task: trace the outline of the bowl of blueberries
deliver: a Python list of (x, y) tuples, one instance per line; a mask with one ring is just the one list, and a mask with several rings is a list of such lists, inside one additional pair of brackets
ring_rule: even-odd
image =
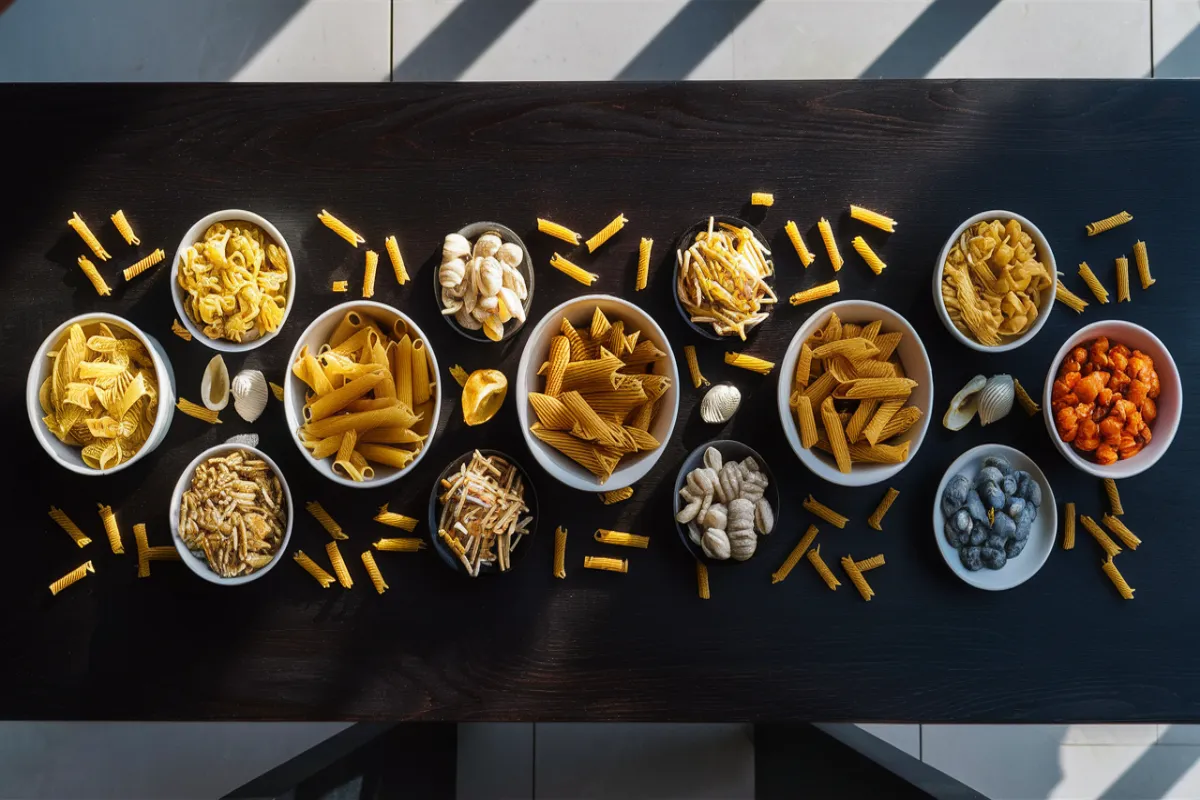
[(1032, 459), (1016, 449), (998, 444), (985, 444), (967, 451), (952, 463), (941, 480), (935, 498), (933, 516), (935, 536), (942, 555), (953, 572), (970, 585), (983, 589), (996, 591), (1013, 588), (1029, 579), (1042, 567), (1054, 546), (1057, 530), (1057, 512), (1052, 490), (1044, 475)]

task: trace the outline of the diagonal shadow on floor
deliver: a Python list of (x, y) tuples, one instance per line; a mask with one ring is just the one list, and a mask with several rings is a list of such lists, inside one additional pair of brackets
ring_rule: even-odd
[(1172, 77), (1179, 78), (1200, 76), (1200, 26), (1194, 28), (1171, 50), (1154, 66), (1151, 73), (1153, 77)]
[(460, 79), (473, 63), (519, 19), (536, 0), (463, 0), (392, 69), (391, 77), (393, 81), (454, 81)]
[(923, 78), (951, 51), (1001, 0), (935, 0), (858, 76), (862, 78)]
[(762, 0), (690, 0), (617, 75), (615, 80), (683, 80), (713, 51), (761, 4)]

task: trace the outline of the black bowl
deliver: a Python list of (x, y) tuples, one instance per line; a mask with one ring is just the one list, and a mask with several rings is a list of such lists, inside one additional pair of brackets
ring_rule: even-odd
[[(677, 309), (686, 324), (694, 331), (705, 338), (716, 341), (725, 341), (735, 338), (731, 335), (725, 336), (717, 334), (709, 324), (699, 324), (692, 322), (689, 314), (679, 299), (677, 290), (680, 265), (677, 257), (674, 262), (672, 281), (672, 295)], [(678, 238), (675, 246), (676, 252), (685, 251), (693, 244), (696, 234), (708, 230), (708, 216), (686, 229)], [(767, 239), (758, 228), (743, 220), (732, 216), (713, 215), (714, 226), (722, 222), (735, 226), (748, 228), (765, 247), (767, 244)], [(748, 338), (760, 329), (762, 322), (747, 333)], [(774, 276), (763, 279), (769, 285), (773, 284)]]
[[(438, 498), (442, 490), (442, 481), (458, 471), (461, 465), (472, 458), (476, 451), (472, 450), (454, 459), (438, 477), (431, 492), (428, 509), (429, 534), (432, 546), (446, 565), (457, 572), (467, 575), (467, 570), (455, 555), (438, 535), (438, 526), (440, 519)], [(517, 554), (511, 558), (513, 566), (519, 562), (532, 547), (531, 540), (536, 532), (538, 519), (538, 505), (536, 491), (527, 471), (511, 456), (496, 450), (481, 449), (477, 451), (485, 456), (497, 456), (506, 460), (516, 468), (525, 485), (525, 502), (533, 519), (528, 532), (522, 539), (527, 544), (517, 546)], [(479, 573), (500, 572), (497, 565), (482, 565)]]
[[(713, 440), (702, 445), (691, 452), (684, 461), (678, 473), (675, 484), (673, 516), (681, 510), (683, 501), (679, 493), (686, 484), (687, 476), (692, 470), (703, 466), (703, 456), (708, 447), (714, 447), (721, 453), (723, 460), (741, 461), (747, 457), (753, 457), (769, 481), (764, 494), (775, 515), (774, 531), (779, 529), (780, 504), (778, 484), (768, 464), (758, 452), (746, 445), (733, 440)], [(706, 556), (699, 545), (695, 544), (689, 537), (687, 525), (675, 522), (681, 540), (693, 557), (707, 564), (734, 564), (745, 563), (730, 559), (723, 561), (712, 559)]]
[[(527, 321), (534, 294), (534, 275), (530, 254), (523, 241), (512, 229), (498, 223), (485, 221), (469, 224), (456, 232), (472, 243), (485, 233), (490, 232), (498, 233), (503, 243), (512, 243), (518, 245), (522, 251), (522, 263), (517, 268), (526, 282), (527, 296), (523, 302), (523, 309)], [(473, 341), (491, 343), (482, 329), (472, 331), (461, 326), (452, 315), (442, 315), (444, 320), (459, 334)], [(498, 343), (513, 338), (526, 322), (513, 319), (504, 325), (504, 332)], [(439, 268), (434, 270), (434, 286), (436, 307), (441, 311), (443, 307), (441, 298), (440, 271), (441, 258), (439, 249)]]

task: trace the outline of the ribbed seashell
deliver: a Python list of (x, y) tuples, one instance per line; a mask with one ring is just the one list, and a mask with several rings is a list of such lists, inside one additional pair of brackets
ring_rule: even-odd
[(442, 257), (443, 262), (455, 259), (461, 259), (465, 260), (471, 256), (471, 246), (468, 240), (464, 237), (456, 233), (446, 235), (443, 246)]
[(220, 411), (228, 405), (230, 391), (230, 380), (227, 367), (221, 355), (216, 355), (210, 361), (206, 367), (202, 380), (201, 391), (202, 402), (207, 409)]
[(516, 268), (509, 265), (503, 265), (503, 286), (513, 290), (521, 301), (527, 300), (528, 295), (528, 289), (524, 277)]
[(720, 470), (723, 465), (723, 458), (719, 450), (714, 447), (708, 447), (703, 454), (703, 462), (706, 467), (716, 470)]
[(486, 297), (495, 297), (502, 285), (503, 273), (501, 263), (489, 255), (483, 259), (480, 265), (479, 270), (480, 293)]
[(252, 447), (257, 447), (260, 440), (259, 434), (249, 433), (237, 434), (228, 438), (226, 441), (227, 444), (234, 444)]
[(729, 421), (738, 409), (741, 401), (741, 393), (736, 387), (728, 383), (719, 383), (708, 390), (701, 402), (701, 417), (706, 423), (719, 424)]
[(464, 260), (456, 258), (442, 263), (439, 269), (439, 282), (442, 287), (449, 288), (453, 288), (459, 285), (463, 280), (466, 270), (466, 264)]
[(1014, 382), (1011, 376), (1006, 374), (1001, 374), (990, 377), (979, 396), (979, 414), (981, 425), (985, 426), (1006, 416), (1012, 409), (1015, 396)]
[(502, 245), (502, 241), (498, 234), (494, 232), (487, 232), (481, 236), (475, 243), (473, 253), (475, 257), (485, 258), (495, 255)]
[(455, 314), (455, 321), (464, 328), (472, 331), (481, 329), (482, 323), (474, 317), (472, 313), (463, 305)]
[(514, 290), (507, 287), (502, 287), (497, 296), (500, 304), (499, 313), (502, 322), (508, 322), (510, 318), (517, 319), (519, 323), (524, 323), (526, 319), (526, 315), (522, 302)]
[(259, 418), (265, 409), (269, 396), (269, 390), (268, 383), (263, 373), (257, 370), (243, 370), (234, 377), (231, 386), (236, 411), (246, 422), (254, 422)]
[(463, 305), (462, 300), (454, 295), (451, 290), (443, 287), (441, 291), (442, 311), (442, 315), (447, 316), (455, 314)]
[(479, 295), (478, 272), (480, 259), (476, 258), (472, 258), (467, 264), (467, 268), (463, 283), (466, 288), (462, 296), (464, 301), (464, 306), (467, 311), (473, 311), (477, 304)]
[(479, 299), (477, 306), (477, 308), (487, 312), (490, 314), (498, 313), (499, 301), (497, 296), (484, 296)]
[(517, 267), (522, 263), (523, 257), (522, 249), (517, 244), (511, 243), (505, 243), (500, 247), (495, 256), (500, 263), (512, 267)]
[(954, 396), (946, 413), (943, 418), (943, 424), (947, 429), (955, 431), (961, 430), (973, 419), (979, 408), (980, 394), (987, 383), (986, 377), (982, 375), (976, 375)]

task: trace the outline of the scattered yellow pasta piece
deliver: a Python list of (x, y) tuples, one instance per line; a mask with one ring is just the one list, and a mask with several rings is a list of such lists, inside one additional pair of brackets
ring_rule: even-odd
[(878, 531), (882, 531), (882, 520), (900, 493), (890, 486), (877, 507), (868, 519), (868, 525), (872, 528)]
[(1121, 548), (1099, 527), (1092, 518), (1086, 515), (1079, 515), (1079, 523), (1090, 533), (1100, 546), (1103, 551), (1111, 558), (1121, 552)]
[(376, 273), (378, 265), (378, 253), (369, 249), (365, 253), (365, 264), (362, 295), (365, 298), (373, 297)]
[(342, 587), (348, 589), (352, 588), (353, 582), (336, 541), (331, 541), (326, 544), (326, 550), (335, 574)]
[(854, 562), (855, 567), (861, 572), (869, 571), (886, 565), (884, 554), (878, 554), (867, 559)]
[(808, 550), (806, 557), (830, 589), (835, 591), (841, 585), (820, 555), (820, 544), (815, 548)]
[(48, 513), (52, 520), (60, 526), (73, 540), (80, 548), (90, 544), (92, 540), (71, 520), (65, 512), (57, 508), (52, 505)]
[(632, 486), (621, 489), (608, 491), (599, 493), (599, 497), (603, 504), (610, 505), (622, 502), (632, 497), (634, 490)]
[(762, 192), (753, 192), (751, 196), (751, 205), (769, 207), (773, 206), (774, 202), (774, 197), (772, 193)]
[(556, 269), (582, 284), (589, 286), (597, 280), (599, 276), (597, 274), (589, 272), (569, 261), (557, 253), (554, 253), (550, 261), (550, 266)]
[(586, 241), (586, 245), (589, 253), (593, 253), (623, 228), (628, 221), (626, 217), (621, 213), (603, 228)]
[(365, 243), (365, 239), (340, 220), (323, 209), (317, 216), (324, 225), (356, 248), (360, 243)]
[(1041, 409), (1040, 405), (1032, 398), (1018, 380), (1014, 379), (1014, 387), (1016, 398), (1018, 402), (1029, 416), (1035, 416)]
[(449, 370), (450, 374), (461, 387), (465, 386), (469, 376), (465, 369), (460, 365), (455, 364)]
[(111, 256), (103, 247), (84, 221), (77, 212), (73, 212), (73, 218), (67, 221), (68, 226), (72, 228), (83, 240), (92, 251), (96, 257), (103, 261), (109, 260)]
[(193, 336), (190, 331), (187, 330), (178, 319), (174, 319), (172, 325), (171, 329), (174, 334), (185, 341), (193, 341)]
[(812, 544), (819, 531), (815, 525), (810, 524), (805, 533), (777, 571), (772, 574), (772, 584), (778, 583), (786, 579), (792, 570)]
[(336, 280), (332, 282), (331, 290), (336, 293), (343, 293), (348, 292), (348, 280)]
[(816, 258), (807, 247), (795, 222), (790, 220), (785, 224), (785, 231), (794, 248), (795, 249), (803, 267), (807, 268)]
[(385, 582), (373, 555), (370, 550), (364, 550), (361, 554), (361, 559), (372, 583), (378, 594), (383, 594), (390, 586)]
[(322, 588), (328, 588), (335, 582), (335, 578), (327, 572), (302, 551), (298, 550), (293, 557), (295, 561), (311, 575), (320, 584)]
[(989, 508), (987, 512), (988, 522), (989, 526), (994, 526), (995, 522), (995, 508)]
[(201, 405), (196, 404), (181, 397), (177, 401), (176, 407), (180, 411), (187, 415), (210, 424), (221, 424), (218, 411), (209, 409)]
[(700, 370), (696, 350), (694, 345), (686, 345), (684, 349), (686, 361), (693, 384), (695, 388), (699, 388), (703, 385), (709, 385), (712, 383), (708, 379), (704, 377)]
[(797, 415), (801, 444), (804, 449), (811, 449), (820, 440), (811, 399), (808, 395), (801, 395), (796, 399), (795, 408)]
[(862, 236), (856, 236), (852, 241), (852, 245), (855, 250), (863, 259), (875, 275), (880, 275), (887, 265), (870, 247), (863, 238)]
[(1124, 510), (1121, 502), (1119, 492), (1115, 480), (1105, 477), (1102, 481), (1110, 506), (1112, 515), (1116, 516), (1120, 516), (1124, 514)]
[(565, 579), (566, 575), (565, 560), (565, 555), (568, 531), (565, 527), (557, 526), (555, 532), (553, 563), (553, 571), (554, 577), (561, 579)]
[(1095, 222), (1089, 223), (1085, 227), (1088, 237), (1097, 235), (1132, 221), (1133, 216), (1126, 211), (1121, 211), (1119, 213)]
[(537, 227), (539, 231), (553, 237), (574, 245), (580, 245), (581, 235), (560, 224), (545, 219), (537, 218)]
[(827, 218), (821, 217), (818, 223), (818, 228), (833, 267), (835, 272), (839, 271), (844, 263), (837, 246), (830, 223)]
[(711, 595), (708, 571), (706, 566), (697, 559), (696, 566), (698, 593), (700, 599), (705, 600), (711, 599)]
[(1077, 313), (1081, 313), (1086, 307), (1088, 303), (1065, 287), (1060, 278), (1056, 286), (1056, 299)]
[(349, 538), (340, 526), (323, 507), (318, 501), (310, 501), (306, 503), (306, 509), (330, 535), (334, 540), (345, 540)]
[(862, 573), (851, 556), (846, 556), (841, 559), (841, 564), (844, 570), (864, 600), (869, 602), (873, 596), (874, 593)]
[(1081, 262), (1078, 269), (1078, 273), (1083, 279), (1085, 283), (1095, 296), (1099, 303), (1104, 304), (1108, 304), (1108, 292), (1095, 275), (1086, 262)]
[(646, 289), (648, 282), (648, 274), (653, 243), (653, 239), (644, 237), (640, 240), (639, 249), (639, 256), (635, 288), (636, 292)]
[(1123, 599), (1128, 600), (1134, 599), (1134, 590), (1128, 584), (1117, 568), (1110, 555), (1106, 561), (1102, 564), (1102, 569), (1116, 588)]
[(91, 559), (49, 585), (49, 589), (52, 595), (56, 595), (68, 587), (79, 581), (89, 573), (95, 572)]
[(98, 295), (103, 296), (111, 296), (111, 290), (98, 270), (95, 264), (86, 257), (82, 255), (78, 257), (77, 262), (80, 267), (93, 286)]
[(789, 301), (792, 306), (798, 306), (805, 303), (826, 298), (836, 294), (840, 292), (840, 283), (836, 280), (817, 285), (805, 290), (795, 293), (789, 297)]
[(1108, 529), (1121, 540), (1123, 544), (1131, 550), (1136, 550), (1141, 543), (1140, 538), (1135, 535), (1122, 521), (1109, 514), (1105, 514), (1103, 518), (1103, 522)]
[(1074, 549), (1075, 543), (1076, 511), (1074, 502), (1065, 503), (1064, 518), (1063, 550), (1070, 550)]
[(128, 245), (133, 246), (140, 245), (141, 241), (135, 234), (123, 211), (119, 210), (110, 217), (114, 225)]
[(380, 507), (378, 512), (373, 519), (381, 524), (402, 529), (412, 533), (419, 521), (414, 518), (388, 510), (388, 504), (385, 504)]
[(842, 530), (848, 522), (849, 518), (836, 512), (813, 498), (811, 494), (806, 497), (802, 504), (805, 509), (832, 525)]
[(850, 207), (850, 216), (854, 219), (890, 233), (895, 231), (896, 221), (880, 213), (852, 204)]
[(628, 561), (624, 559), (604, 557), (588, 556), (584, 556), (584, 568), (589, 569), (626, 573), (628, 572)]
[(181, 561), (182, 559), (177, 549), (173, 546), (153, 546), (146, 549), (146, 557), (148, 561)]
[(594, 538), (598, 543), (620, 546), (647, 549), (650, 540), (648, 536), (632, 534), (627, 532), (599, 529), (594, 534)]
[(284, 387), (274, 382), (268, 382), (269, 387), (273, 395), (277, 401), (282, 401), (284, 398)]
[(1135, 260), (1139, 275), (1141, 286), (1143, 290), (1147, 289), (1157, 281), (1151, 276), (1147, 250), (1145, 241), (1140, 240), (1135, 242), (1134, 249)]
[(404, 261), (395, 236), (391, 235), (385, 239), (385, 248), (391, 261), (398, 284), (402, 285), (406, 284), (409, 278)]
[(141, 578), (149, 577), (151, 573), (147, 553), (149, 547), (147, 533), (144, 523), (136, 523), (133, 527), (138, 560), (138, 577)]
[(1117, 286), (1117, 302), (1131, 302), (1131, 298), (1129, 280), (1129, 269), (1128, 258), (1121, 256), (1115, 259), (1115, 263)]
[(111, 549), (114, 554), (124, 554), (123, 544), (115, 515), (111, 507), (103, 504), (98, 504), (99, 510), (99, 515), (102, 521)]
[(373, 547), (377, 550), (391, 552), (417, 552), (426, 548), (425, 540), (417, 537), (406, 537), (390, 538), (386, 537), (380, 539), (373, 543)]
[(123, 270), (124, 279), (126, 283), (161, 262), (165, 259), (165, 252), (160, 248), (155, 250), (150, 254)]
[(724, 358), (726, 364), (751, 371), (762, 375), (766, 375), (770, 373), (774, 366), (774, 362), (769, 361), (756, 357), (741, 353), (726, 352)]

